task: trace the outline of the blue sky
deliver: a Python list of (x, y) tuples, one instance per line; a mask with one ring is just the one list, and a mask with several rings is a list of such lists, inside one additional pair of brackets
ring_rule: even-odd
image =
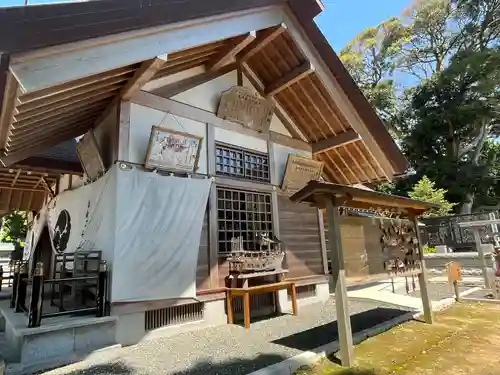
[[(392, 16), (400, 15), (410, 1), (411, 0), (323, 0), (326, 10), (316, 19), (321, 29), (328, 39), (336, 51), (340, 51), (349, 41), (361, 31), (366, 28), (377, 24)], [(0, 0), (0, 6), (6, 6), (23, 5), (25, 0)], [(40, 4), (60, 1), (62, 0), (29, 0), (29, 4)]]

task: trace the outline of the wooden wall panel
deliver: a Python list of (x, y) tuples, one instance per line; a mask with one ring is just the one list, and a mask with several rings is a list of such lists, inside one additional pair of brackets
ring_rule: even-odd
[(196, 280), (196, 290), (202, 290), (209, 289), (209, 284), (210, 280), (209, 273), (209, 246), (208, 223), (208, 211), (205, 214), (201, 236), (200, 241), (197, 269)]
[(379, 220), (361, 217), (343, 217), (341, 226), (342, 240), (346, 265), (347, 277), (356, 277), (374, 275), (384, 273), (382, 251), (380, 240)]
[(288, 277), (299, 277), (317, 275), (324, 275), (323, 269), (319, 220), (316, 208), (312, 207), (307, 204), (300, 204), (291, 202), (287, 196), (278, 195), (278, 205), (280, 232), (280, 238), (284, 243), (286, 250), (286, 266), (289, 270)]

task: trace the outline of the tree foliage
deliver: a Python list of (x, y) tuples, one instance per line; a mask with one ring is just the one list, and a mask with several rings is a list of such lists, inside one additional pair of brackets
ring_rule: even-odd
[(14, 244), (15, 250), (19, 250), (23, 248), (27, 232), (27, 219), (26, 212), (20, 211), (16, 211), (3, 218), (3, 222), (0, 234), (0, 241)]
[[(469, 214), (475, 205), (484, 204), (500, 199), (497, 162), (500, 150), (497, 146), (500, 112), (500, 0), (415, 0), (401, 17), (394, 17), (378, 26), (361, 32), (341, 53), (343, 60), (367, 97), (376, 108), (389, 129), (397, 129), (401, 147), (417, 174), (404, 181), (399, 181), (392, 187), (392, 191), (408, 193), (414, 183), (425, 176), (446, 191), (446, 197), (456, 204), (456, 210)], [(381, 92), (386, 100), (382, 101), (376, 99)]]
[(429, 217), (430, 216), (444, 216), (450, 214), (453, 208), (454, 204), (449, 202), (445, 197), (446, 193), (446, 190), (437, 188), (435, 182), (431, 181), (426, 175), (420, 181), (415, 184), (413, 188), (409, 193), (410, 198), (427, 202), (438, 205), (440, 208), (434, 208), (425, 213), (423, 216)]

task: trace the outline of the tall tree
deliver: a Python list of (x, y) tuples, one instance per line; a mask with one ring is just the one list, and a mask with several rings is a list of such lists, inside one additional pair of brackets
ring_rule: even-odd
[(485, 184), (491, 184), (492, 180), (489, 175), (488, 165), (483, 164), (488, 159), (482, 159), (484, 147), (489, 138), (497, 134), (497, 125), (499, 121), (500, 81), (500, 52), (497, 48), (482, 52), (466, 51), (456, 56), (445, 70), (419, 86), (415, 92), (409, 111), (405, 113), (408, 132), (404, 147), (407, 154), (411, 159), (419, 177), (426, 174), (440, 186), (448, 189), (450, 197), (453, 201), (462, 203), (461, 213), (470, 213), (477, 192), (483, 190)]
[(14, 251), (12, 255), (12, 259), (20, 259), (19, 256), (22, 256), (22, 252), (27, 232), (27, 217), (26, 212), (20, 211), (16, 211), (2, 218), (2, 226), (0, 234), (0, 241), (14, 244)]
[(379, 115), (393, 134), (398, 132), (393, 120), (397, 109), (396, 97), (396, 90), (393, 78), (393, 74), (397, 66), (397, 60), (405, 43), (406, 31), (398, 18), (392, 18), (374, 27), (370, 27), (359, 34), (340, 52), (340, 58), (355, 80), (367, 98), (377, 111)]

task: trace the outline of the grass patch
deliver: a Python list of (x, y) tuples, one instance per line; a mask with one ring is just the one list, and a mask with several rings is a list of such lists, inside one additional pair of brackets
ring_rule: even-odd
[(406, 375), (414, 374), (427, 375), (484, 374), (500, 373), (498, 369), (498, 348), (500, 344), (500, 305), (479, 303), (459, 303), (436, 315), (436, 324), (428, 325), (420, 321), (407, 322), (377, 336), (368, 339), (355, 347), (356, 367), (351, 369), (345, 369), (336, 364), (333, 357), (325, 359), (313, 366), (300, 369), (294, 374), (299, 375), (387, 375), (391, 374)]

